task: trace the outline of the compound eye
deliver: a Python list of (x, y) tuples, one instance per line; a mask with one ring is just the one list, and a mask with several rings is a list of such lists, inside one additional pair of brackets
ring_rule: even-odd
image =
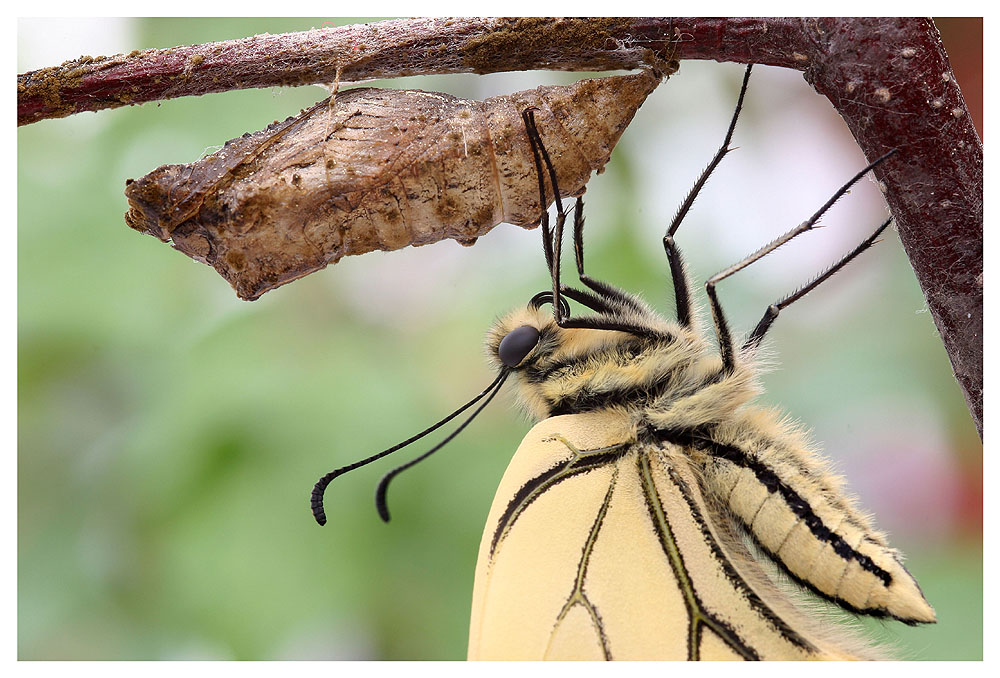
[(537, 344), (540, 334), (537, 328), (530, 326), (522, 326), (508, 333), (499, 344), (498, 351), (501, 362), (506, 366), (511, 368), (516, 367)]

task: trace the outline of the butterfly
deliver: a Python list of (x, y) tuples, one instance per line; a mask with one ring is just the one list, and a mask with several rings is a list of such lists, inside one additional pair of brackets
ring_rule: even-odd
[[(729, 150), (749, 81), (748, 66), (725, 141), (684, 200), (662, 241), (673, 284), (676, 318), (664, 318), (638, 297), (588, 275), (584, 267), (583, 200), (578, 197), (573, 212), (573, 244), (580, 289), (561, 282), (560, 255), (568, 213), (563, 209), (556, 171), (529, 108), (521, 112), (534, 157), (541, 204), (547, 206), (546, 179), (557, 210), (554, 224), (544, 208), (539, 218), (544, 255), (553, 286), (498, 321), (487, 335), (486, 347), (498, 375), (488, 388), (444, 420), (393, 448), (328, 474), (313, 488), (312, 505), (317, 521), (324, 523), (322, 496), (331, 479), (413, 443), (478, 403), (477, 410), (438, 445), (383, 477), (376, 494), (379, 514), (388, 521), (387, 489), (393, 477), (432, 454), (459, 434), (510, 379), (524, 408), (538, 421), (520, 444), (498, 488), (481, 541), (474, 585), (468, 657), (472, 659), (843, 659), (878, 657), (862, 640), (810, 616), (776, 579), (785, 578), (851, 612), (915, 624), (935, 622), (935, 613), (893, 549), (811, 445), (802, 427), (775, 411), (756, 406), (759, 347), (778, 315), (874, 244), (891, 222), (891, 218), (821, 275), (771, 305), (744, 341), (735, 343), (715, 286), (812, 227), (864, 175), (894, 155), (890, 150), (854, 176), (805, 222), (707, 281), (706, 290), (719, 349), (715, 351), (698, 326), (690, 284), (675, 234), (709, 176)], [(569, 300), (590, 311), (586, 315), (572, 315)]]

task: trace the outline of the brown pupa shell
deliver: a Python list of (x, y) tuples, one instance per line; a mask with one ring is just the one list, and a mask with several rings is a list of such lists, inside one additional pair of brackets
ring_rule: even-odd
[(195, 259), (213, 266), (234, 288), (240, 298), (252, 300), (267, 291), (322, 268), (346, 255), (425, 244), (450, 237), (468, 245), (501, 221), (528, 227), (537, 224), (541, 210), (535, 165), (520, 112), (529, 107), (538, 108), (534, 118), (556, 169), (562, 195), (581, 194), (593, 170), (602, 170), (620, 136), (661, 77), (649, 70), (632, 75), (584, 80), (570, 86), (545, 86), (480, 102), (425, 91), (360, 88), (338, 93), (332, 106), (328, 98), (294, 117), (226, 143), (220, 151), (189, 164), (163, 166), (126, 186), (130, 209), (125, 216), (128, 226), (157, 237)]

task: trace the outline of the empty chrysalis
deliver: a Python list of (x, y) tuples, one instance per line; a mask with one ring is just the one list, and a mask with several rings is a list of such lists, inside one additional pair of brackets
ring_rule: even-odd
[[(469, 659), (858, 659), (879, 657), (877, 649), (803, 610), (772, 571), (848, 611), (913, 624), (935, 622), (935, 614), (901, 560), (812, 447), (800, 426), (751, 402), (759, 392), (754, 365), (758, 349), (780, 312), (821, 284), (874, 244), (892, 221), (887, 219), (870, 236), (797, 291), (771, 304), (743, 342), (734, 342), (715, 286), (810, 229), (855, 183), (894, 154), (891, 150), (855, 175), (805, 222), (706, 281), (706, 291), (718, 345), (717, 351), (699, 329), (686, 270), (675, 237), (696, 196), (729, 149), (751, 74), (748, 66), (725, 141), (681, 205), (662, 241), (673, 285), (676, 319), (662, 318), (639, 298), (585, 273), (583, 201), (578, 198), (572, 213), (574, 261), (582, 288), (561, 281), (560, 252), (568, 213), (562, 207), (560, 181), (546, 136), (530, 106), (521, 112), (533, 155), (541, 206), (552, 196), (557, 209), (554, 224), (545, 209), (539, 214), (544, 256), (553, 285), (499, 321), (487, 335), (487, 349), (497, 371), (497, 378), (477, 397), (434, 426), (395, 447), (324, 476), (315, 486), (311, 503), (317, 521), (324, 523), (323, 494), (331, 479), (412, 443), (479, 403), (473, 413), (438, 445), (383, 477), (376, 494), (380, 515), (388, 521), (387, 489), (391, 479), (452, 440), (510, 379), (521, 402), (538, 422), (519, 446), (498, 488), (481, 541), (475, 578), (468, 652)], [(570, 300), (586, 311), (573, 314)]]
[(244, 299), (255, 299), (267, 291), (322, 268), (344, 256), (425, 244), (450, 237), (468, 245), (500, 222), (532, 227), (544, 205), (539, 205), (531, 149), (519, 112), (533, 106), (552, 150), (561, 186), (571, 194), (579, 194), (593, 171), (602, 170), (620, 136), (649, 93), (660, 83), (661, 74), (645, 69), (638, 74), (585, 80), (566, 86), (546, 86), (476, 102), (437, 92), (364, 88), (345, 90), (289, 119), (228, 142), (219, 151), (190, 164), (163, 166), (126, 186), (130, 207), (125, 219), (132, 228), (153, 235), (195, 259), (213, 266)]

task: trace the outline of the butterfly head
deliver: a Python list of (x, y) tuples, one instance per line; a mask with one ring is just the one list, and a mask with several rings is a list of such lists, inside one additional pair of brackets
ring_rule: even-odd
[[(582, 388), (587, 376), (592, 372), (589, 363), (631, 339), (625, 333), (605, 330), (559, 327), (550, 308), (546, 306), (552, 302), (551, 292), (537, 294), (527, 306), (516, 309), (499, 319), (486, 336), (486, 355), (496, 370), (510, 371), (521, 404), (533, 419), (539, 420), (552, 416), (554, 403), (560, 400), (564, 391)], [(564, 299), (560, 299), (565, 318), (570, 314)]]

